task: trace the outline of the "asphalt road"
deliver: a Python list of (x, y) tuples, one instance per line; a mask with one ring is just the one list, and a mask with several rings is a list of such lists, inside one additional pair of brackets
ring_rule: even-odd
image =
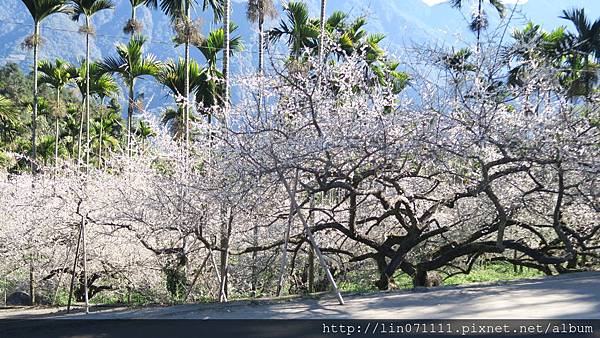
[(592, 272), (490, 285), (483, 285), (460, 287), (447, 287), (399, 292), (388, 292), (363, 295), (345, 295), (346, 305), (340, 306), (333, 297), (325, 297), (321, 299), (312, 299), (255, 303), (247, 302), (235, 302), (224, 304), (198, 304), (163, 307), (132, 309), (115, 309), (99, 311), (94, 310), (89, 316), (81, 313), (67, 315), (63, 313), (23, 312), (0, 312), (0, 318), (15, 318), (40, 317), (85, 319), (351, 319), (535, 319), (600, 319), (600, 272)]

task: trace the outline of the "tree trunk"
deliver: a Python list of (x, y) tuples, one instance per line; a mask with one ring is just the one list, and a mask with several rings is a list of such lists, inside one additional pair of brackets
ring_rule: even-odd
[(67, 263), (68, 265), (70, 251), (72, 247), (69, 245), (67, 248), (64, 262), (60, 272), (59, 275), (52, 302), (53, 305), (57, 305), (57, 298), (60, 287), (62, 283), (62, 279), (65, 271), (67, 268)]
[(85, 216), (82, 216), (81, 227), (81, 233), (82, 253), (83, 273), (84, 295), (85, 309), (85, 313), (88, 314), (89, 312), (88, 288), (87, 273), (87, 263), (86, 242), (85, 227), (86, 223)]
[[(308, 268), (308, 292), (313, 294), (314, 290), (315, 277), (314, 256), (314, 249), (311, 243), (309, 243)], [(311, 195), (310, 202), (309, 226), (310, 228), (314, 227), (315, 223), (315, 214), (314, 210), (315, 206), (314, 199), (314, 195)]]
[(30, 258), (29, 283), (30, 300), (30, 304), (32, 307), (35, 303), (35, 285), (34, 270), (33, 253)]
[(98, 167), (101, 168), (103, 167), (102, 153), (103, 143), (103, 116), (104, 102), (104, 98), (102, 101), (100, 115), (100, 126), (98, 142)]
[(325, 33), (326, 13), (326, 9), (327, 1), (325, 0), (321, 0), (320, 24), (320, 31), (319, 52), (318, 56), (319, 58), (319, 63), (323, 62), (324, 54)]
[(481, 31), (482, 15), (483, 15), (482, 8), (482, 1), (484, 0), (479, 0), (478, 3), (478, 19), (477, 17), (478, 22), (477, 31), (477, 35), (476, 48), (479, 53), (480, 50), (480, 41)]
[(90, 18), (86, 16), (86, 71), (86, 106), (85, 110), (86, 128), (86, 173), (89, 168), (90, 142), (90, 73), (90, 35), (89, 31), (90, 27)]
[(57, 88), (57, 102), (56, 106), (55, 127), (55, 139), (54, 160), (54, 164), (56, 168), (58, 165), (58, 159), (59, 137), (59, 125), (60, 103), (60, 88)]
[(192, 282), (188, 288), (188, 289), (183, 300), (184, 304), (188, 299), (200, 275), (202, 271), (206, 265), (211, 255), (211, 251), (208, 251), (208, 253), (203, 262), (194, 275)]
[(37, 171), (37, 159), (36, 138), (37, 126), (38, 104), (38, 50), (40, 35), (40, 27), (39, 22), (35, 22), (34, 35), (34, 44), (33, 51), (34, 63), (33, 67), (34, 73), (33, 95), (34, 93), (33, 104), (33, 108), (31, 126), (32, 132), (31, 141), (32, 139), (31, 151), (32, 149), (31, 168), (32, 174), (35, 175)]
[[(251, 293), (252, 297), (257, 297), (258, 279), (258, 271), (257, 264), (258, 252), (253, 250), (252, 255), (252, 274), (251, 289)], [(259, 233), (258, 222), (255, 222), (253, 229), (253, 246), (256, 247), (258, 246), (258, 241)]]
[[(282, 258), (280, 266), (280, 270), (278, 278), (278, 282), (276, 292), (276, 296), (279, 297), (283, 288), (285, 272), (287, 264), (287, 253), (290, 233), (293, 222), (294, 216), (297, 210), (291, 206), (291, 202), (288, 216), (286, 229), (284, 235), (284, 242), (282, 250)], [(294, 199), (296, 195), (298, 176), (298, 172), (297, 170), (294, 178), (293, 189)]]
[(226, 212), (226, 219), (222, 222), (221, 235), (221, 264), (220, 268), (221, 272), (220, 291), (220, 302), (228, 302), (228, 289), (227, 285), (228, 281), (228, 269), (229, 247), (230, 238), (232, 229), (232, 225), (233, 219), (231, 207), (227, 207)]
[(132, 121), (134, 106), (134, 80), (132, 79), (130, 84), (129, 85), (129, 100), (127, 116), (127, 154), (129, 158), (131, 156), (131, 152), (132, 134), (132, 125), (133, 119)]
[[(334, 293), (336, 296), (340, 305), (344, 305), (344, 301), (335, 281), (325, 260), (320, 249), (317, 244), (315, 239), (306, 220), (303, 216), (301, 212), (298, 212), (297, 215), (303, 225), (309, 240), (315, 251), (315, 253), (319, 260), (321, 266), (325, 272), (327, 278), (332, 286)], [(292, 207), (296, 210), (298, 210), (298, 205), (297, 201), (289, 184), (285, 178), (282, 172), (278, 170), (278, 174), (284, 185), (288, 195), (292, 203)]]
[(70, 313), (70, 309), (72, 300), (74, 286), (76, 275), (76, 270), (79, 257), (79, 251), (81, 240), (82, 229), (80, 226), (79, 230), (77, 240), (75, 255), (74, 259), (73, 264), (72, 274), (69, 288), (69, 292), (67, 306), (67, 314)]
[(427, 271), (417, 269), (412, 279), (413, 279), (413, 286), (416, 287), (423, 287), (427, 286), (427, 278), (428, 276)]
[(229, 74), (230, 52), (230, 0), (224, 0), (224, 23), (223, 27), (224, 31), (224, 43), (225, 43), (223, 55), (223, 67), (224, 89), (224, 117), (224, 125), (227, 126), (227, 119), (229, 111), (229, 98), (230, 94), (229, 81)]
[(78, 140), (77, 147), (78, 145), (77, 156), (78, 161), (77, 163), (78, 167), (78, 171), (80, 169), (82, 162), (82, 140), (83, 134), (84, 112), (84, 107), (86, 99), (85, 98), (85, 94), (83, 93), (81, 94), (84, 96), (82, 100), (80, 118)]
[[(190, 110), (190, 49), (189, 32), (186, 32), (185, 51), (185, 85), (184, 92), (185, 90), (184, 113), (185, 142), (185, 156), (186, 162), (189, 153), (190, 145), (190, 132), (189, 128)], [(186, 1), (185, 15), (185, 19), (187, 23), (191, 24), (190, 11), (190, 2)]]
[[(131, 15), (132, 25), (134, 25), (136, 20), (136, 6), (134, 5), (132, 5), (132, 13)], [(133, 38), (136, 32), (133, 28), (130, 33), (130, 37)]]
[[(259, 29), (259, 40), (258, 63), (258, 73), (261, 78), (264, 74), (264, 52), (265, 48), (264, 37), (264, 18), (262, 12), (260, 15), (258, 27)], [(259, 122), (261, 119), (261, 114), (263, 102), (263, 81), (260, 81), (260, 86), (259, 90), (258, 103), (257, 115)]]

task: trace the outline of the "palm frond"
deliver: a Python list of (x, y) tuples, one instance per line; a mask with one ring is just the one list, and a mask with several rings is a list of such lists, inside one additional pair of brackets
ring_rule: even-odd
[(60, 13), (67, 13), (71, 10), (67, 5), (67, 0), (21, 0), (22, 2), (27, 8), (31, 16), (36, 23), (40, 22), (47, 17), (53, 14)]
[(18, 116), (17, 111), (12, 101), (4, 96), (0, 95), (0, 120), (8, 122), (15, 122)]
[(43, 60), (39, 62), (38, 66), (38, 70), (41, 74), (39, 79), (40, 83), (44, 83), (49, 85), (55, 88), (61, 88), (68, 84), (73, 79), (72, 74), (69, 69), (72, 69), (72, 65), (65, 61), (60, 59), (57, 59), (53, 62), (47, 60)]
[(91, 17), (95, 14), (103, 10), (112, 9), (115, 7), (114, 3), (110, 0), (70, 0), (71, 17), (73, 21), (78, 21), (82, 15), (86, 17)]
[[(225, 49), (225, 36), (223, 28), (219, 28), (210, 32), (207, 38), (204, 39), (200, 45), (196, 46), (206, 59), (210, 67), (216, 67), (218, 59), (218, 55)], [(237, 52), (243, 50), (243, 44), (240, 36), (234, 36), (229, 40), (230, 48), (230, 55), (233, 55)], [(233, 33), (237, 31), (238, 27), (235, 23), (230, 23), (230, 32)]]
[(255, 23), (263, 21), (266, 19), (273, 19), (277, 17), (278, 13), (273, 0), (249, 0), (247, 5), (247, 9), (246, 13), (247, 17), (250, 22)]
[[(177, 97), (183, 96), (185, 92), (185, 80), (186, 68), (184, 59), (180, 58), (177, 62), (171, 59), (166, 61), (162, 66), (157, 75), (157, 81), (167, 87)], [(195, 60), (190, 60), (189, 65), (189, 76), (190, 92), (194, 93), (201, 83), (201, 75), (204, 71)]]

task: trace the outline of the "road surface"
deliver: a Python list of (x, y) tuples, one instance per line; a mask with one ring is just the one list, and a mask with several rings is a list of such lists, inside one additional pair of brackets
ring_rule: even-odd
[(385, 292), (362, 295), (345, 295), (346, 305), (338, 305), (334, 297), (284, 301), (252, 302), (235, 302), (224, 304), (200, 304), (132, 309), (114, 309), (106, 310), (92, 309), (92, 313), (88, 315), (81, 313), (67, 315), (58, 310), (0, 311), (0, 318), (28, 318), (125, 319), (338, 319), (342, 318), (363, 319), (559, 319), (600, 319), (600, 272), (589, 272), (488, 285), (437, 288), (398, 292)]

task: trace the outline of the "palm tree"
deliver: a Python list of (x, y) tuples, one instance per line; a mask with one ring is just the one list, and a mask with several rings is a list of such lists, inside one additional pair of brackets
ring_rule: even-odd
[(107, 72), (119, 74), (129, 89), (128, 97), (127, 126), (127, 148), (128, 155), (131, 155), (132, 120), (134, 111), (135, 102), (135, 83), (137, 79), (147, 75), (156, 76), (159, 72), (161, 64), (153, 54), (144, 55), (143, 50), (143, 46), (147, 39), (142, 36), (138, 35), (131, 38), (127, 45), (120, 43), (116, 45), (117, 57), (109, 57), (105, 59), (102, 65), (102, 69)]
[(287, 17), (287, 21), (281, 20), (279, 27), (272, 28), (269, 32), (269, 38), (275, 42), (283, 37), (287, 37), (287, 43), (291, 49), (292, 56), (297, 59), (301, 56), (305, 48), (314, 49), (318, 45), (319, 30), (310, 19), (307, 5), (303, 2), (291, 1), (284, 8)]
[(326, 19), (325, 21), (326, 13), (326, 7), (327, 1), (325, 0), (321, 0), (320, 22), (320, 33), (319, 52), (318, 56), (319, 58), (319, 62), (323, 62), (324, 50), (325, 35)]
[[(185, 107), (184, 117), (186, 129), (185, 138), (186, 149), (189, 148), (189, 128), (187, 130), (190, 111), (189, 109), (190, 81), (189, 69), (190, 59), (190, 46), (192, 35), (196, 33), (196, 29), (191, 22), (190, 13), (191, 7), (197, 3), (197, 0), (160, 0), (160, 7), (163, 12), (171, 18), (174, 23), (180, 22), (183, 27), (183, 32), (185, 51), (185, 66), (186, 70), (185, 85), (185, 89), (184, 93), (187, 103)], [(214, 15), (215, 21), (219, 20), (223, 14), (222, 0), (203, 0), (203, 10), (206, 10), (209, 6), (212, 10)], [(152, 6), (158, 6), (158, 0), (150, 0)]]
[(231, 29), (230, 25), (231, 21), (230, 0), (224, 0), (224, 18), (223, 22), (224, 38), (225, 45), (223, 51), (223, 67), (224, 89), (224, 101), (225, 107), (224, 122), (226, 126), (226, 122), (229, 106), (229, 89), (230, 85), (229, 80), (230, 56), (231, 47), (230, 44), (230, 37)]
[[(265, 38), (264, 29), (264, 22), (266, 18), (274, 19), (279, 15), (275, 7), (273, 0), (249, 0), (247, 7), (247, 18), (252, 23), (258, 24), (259, 40), (258, 44), (259, 48), (258, 53), (258, 76), (263, 76), (264, 66)], [(258, 116), (260, 119), (263, 98), (262, 97), (262, 87), (259, 92), (258, 105)], [(253, 292), (255, 292), (255, 283), (253, 280)], [(257, 253), (254, 253), (254, 257)]]
[(264, 33), (264, 22), (266, 18), (273, 19), (279, 15), (272, 0), (249, 0), (247, 7), (247, 18), (252, 23), (258, 24), (259, 37), (258, 66), (258, 71), (259, 75), (263, 75), (264, 63), (265, 40)]
[(34, 77), (33, 92), (34, 100), (33, 104), (31, 128), (32, 132), (32, 148), (31, 171), (35, 174), (37, 170), (36, 161), (36, 134), (37, 124), (38, 102), (38, 50), (41, 39), (40, 30), (40, 25), (43, 20), (52, 14), (63, 13), (67, 12), (66, 0), (21, 0), (28, 10), (34, 22), (34, 33), (28, 40), (33, 48), (33, 67)]
[(92, 128), (98, 136), (95, 138), (93, 142), (98, 152), (98, 165), (100, 169), (104, 166), (104, 153), (105, 149), (110, 149), (114, 150), (119, 148), (119, 138), (122, 128), (120, 112), (111, 109), (101, 115), (100, 119), (94, 121)]
[(73, 80), (72, 66), (67, 62), (57, 58), (54, 63), (47, 61), (40, 62), (38, 69), (42, 74), (40, 81), (55, 89), (56, 91), (55, 123), (54, 154), (54, 164), (58, 165), (59, 133), (59, 122), (61, 115), (61, 92), (67, 84)]
[(137, 21), (136, 16), (136, 11), (138, 6), (145, 5), (151, 8), (156, 8), (157, 5), (155, 0), (129, 0), (132, 9), (130, 21), (129, 19), (123, 29), (124, 33), (129, 34), (132, 36), (141, 33), (142, 27), (141, 22)]
[(82, 15), (85, 17), (85, 24), (81, 29), (86, 35), (86, 67), (88, 67), (86, 71), (86, 90), (85, 99), (86, 105), (85, 109), (86, 131), (86, 166), (89, 165), (90, 143), (90, 135), (89, 131), (90, 123), (90, 90), (89, 65), (91, 61), (90, 58), (90, 36), (93, 32), (93, 27), (91, 22), (93, 15), (101, 11), (114, 8), (114, 3), (110, 0), (70, 0), (73, 13), (72, 16), (73, 21), (78, 21)]
[[(203, 108), (211, 108), (217, 106), (224, 106), (225, 95), (224, 80), (223, 74), (218, 68), (219, 55), (225, 50), (225, 32), (223, 28), (219, 28), (211, 31), (207, 37), (203, 39), (201, 44), (196, 46), (203, 55), (206, 60), (207, 64), (205, 71), (200, 74), (200, 85), (196, 94), (196, 102), (200, 104)], [(229, 39), (230, 53), (231, 56), (237, 51), (243, 50), (243, 45), (240, 36), (235, 36)], [(235, 32), (239, 27), (232, 22), (230, 25), (230, 32)], [(209, 121), (209, 125), (211, 122), (211, 115), (208, 115)]]
[(16, 110), (13, 102), (9, 99), (4, 96), (0, 95), (0, 121), (4, 121), (11, 122), (15, 120), (16, 120), (17, 116)]
[(147, 140), (151, 137), (156, 135), (156, 134), (148, 124), (142, 120), (140, 120), (135, 131), (135, 135), (136, 135), (141, 139), (142, 145), (142, 149), (141, 147), (142, 152), (145, 151), (146, 145)]
[(102, 74), (95, 83), (94, 92), (100, 99), (100, 112), (99, 121), (96, 126), (98, 138), (97, 147), (98, 145), (98, 167), (102, 167), (103, 163), (102, 156), (103, 146), (106, 145), (114, 146), (115, 140), (118, 145), (118, 139), (108, 133), (108, 139), (105, 134), (107, 129), (114, 129), (113, 124), (120, 119), (114, 118), (114, 115), (119, 115), (115, 112), (110, 112), (106, 117), (104, 113), (106, 106), (104, 102), (106, 98), (114, 98), (119, 91), (119, 86), (113, 77), (108, 74)]
[[(487, 28), (488, 24), (487, 16), (483, 8), (483, 2), (486, 1), (497, 11), (500, 17), (504, 17), (506, 8), (505, 7), (500, 0), (478, 0), (478, 10), (473, 16), (470, 28), (472, 31), (477, 33), (477, 48), (479, 51), (480, 45), (480, 39), (482, 30)], [(456, 8), (461, 9), (464, 3), (472, 0), (451, 0), (451, 5)]]
[[(186, 128), (184, 119), (185, 115), (185, 107), (186, 103), (183, 94), (185, 92), (186, 70), (185, 61), (180, 58), (177, 63), (173, 60), (168, 60), (161, 68), (157, 76), (157, 81), (167, 87), (175, 98), (178, 108), (177, 110), (170, 109), (165, 112), (162, 123), (170, 125), (175, 139), (180, 140), (185, 136)], [(203, 69), (192, 59), (189, 64), (190, 92), (195, 93), (203, 82), (202, 78)], [(193, 113), (188, 119), (194, 120)]]
[[(78, 68), (73, 66), (69, 71), (71, 73), (75, 83), (81, 95), (80, 109), (79, 128), (77, 142), (77, 162), (80, 167), (82, 160), (82, 145), (83, 129), (85, 118), (85, 104), (87, 100), (86, 94), (89, 91), (90, 98), (93, 93), (93, 85), (102, 74), (102, 70), (97, 62), (93, 62), (88, 66), (87, 62), (83, 60)], [(89, 87), (88, 84), (88, 78), (89, 80)]]
[(575, 26), (576, 33), (567, 33), (567, 44), (571, 52), (567, 56), (567, 62), (569, 66), (569, 70), (566, 78), (569, 83), (569, 94), (572, 96), (587, 96), (592, 90), (593, 85), (598, 81), (598, 73), (599, 65), (593, 62), (593, 59), (600, 62), (600, 18), (592, 22), (587, 18), (584, 8), (579, 9), (563, 10), (561, 18), (568, 20)]

